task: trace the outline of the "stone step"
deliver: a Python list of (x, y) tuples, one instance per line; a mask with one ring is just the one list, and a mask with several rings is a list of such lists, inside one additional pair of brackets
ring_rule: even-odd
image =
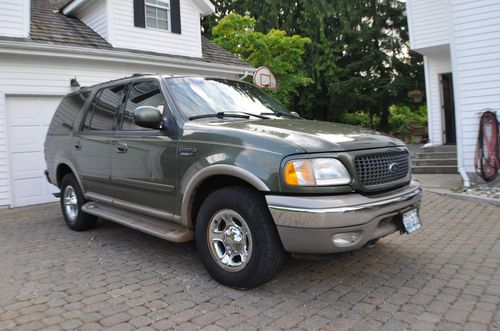
[(428, 153), (416, 153), (414, 157), (415, 161), (417, 159), (456, 159), (456, 152), (430, 152)]
[(417, 174), (454, 174), (458, 173), (458, 170), (456, 165), (454, 166), (446, 165), (443, 165), (439, 166), (412, 166), (412, 173)]
[(416, 159), (412, 160), (412, 165), (415, 166), (443, 166), (447, 165), (456, 166), (457, 164), (457, 159), (455, 158), (450, 158), (448, 159)]
[(456, 145), (443, 145), (439, 146), (435, 146), (422, 148), (421, 151), (426, 152), (424, 153), (431, 152), (455, 152), (456, 154)]

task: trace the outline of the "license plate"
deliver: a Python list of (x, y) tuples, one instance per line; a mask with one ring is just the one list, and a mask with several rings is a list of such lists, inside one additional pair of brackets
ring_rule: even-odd
[(417, 209), (413, 209), (403, 213), (402, 218), (403, 223), (407, 233), (409, 234), (421, 228), (421, 223), (419, 218)]

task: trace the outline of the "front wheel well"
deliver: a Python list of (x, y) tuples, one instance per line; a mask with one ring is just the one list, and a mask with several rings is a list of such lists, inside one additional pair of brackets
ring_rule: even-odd
[(235, 186), (241, 186), (248, 187), (257, 191), (258, 191), (254, 186), (244, 180), (237, 177), (226, 175), (216, 175), (210, 177), (206, 179), (196, 188), (196, 192), (191, 205), (190, 211), (191, 211), (189, 220), (193, 227), (194, 227), (201, 206), (204, 200), (213, 192), (224, 187)]

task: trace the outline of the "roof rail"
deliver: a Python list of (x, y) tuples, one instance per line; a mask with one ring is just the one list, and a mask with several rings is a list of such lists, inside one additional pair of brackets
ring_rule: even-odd
[(130, 77), (136, 77), (150, 75), (156, 75), (153, 73), (135, 73)]

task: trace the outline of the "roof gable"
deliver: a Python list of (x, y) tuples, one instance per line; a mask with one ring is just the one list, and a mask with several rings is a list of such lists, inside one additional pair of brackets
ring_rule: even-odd
[[(84, 4), (90, 0), (53, 0), (56, 2), (61, 3), (60, 7), (62, 12), (66, 15), (72, 14), (75, 11), (84, 5)], [(215, 13), (215, 7), (210, 0), (193, 0), (196, 5), (200, 8), (202, 15), (210, 15)]]
[(202, 49), (202, 58), (198, 58), (134, 50), (118, 48), (114, 48), (104, 39), (98, 34), (78, 19), (63, 15), (58, 9), (65, 5), (68, 0), (37, 0), (31, 2), (31, 38), (24, 41), (31, 41), (68, 46), (87, 48), (105, 49), (120, 52), (133, 52), (138, 54), (157, 55), (161, 55), (167, 57), (189, 59), (204, 62), (226, 65), (239, 66), (247, 70), (252, 70), (251, 66), (238, 58), (233, 54), (227, 51), (206, 38), (201, 37)]

